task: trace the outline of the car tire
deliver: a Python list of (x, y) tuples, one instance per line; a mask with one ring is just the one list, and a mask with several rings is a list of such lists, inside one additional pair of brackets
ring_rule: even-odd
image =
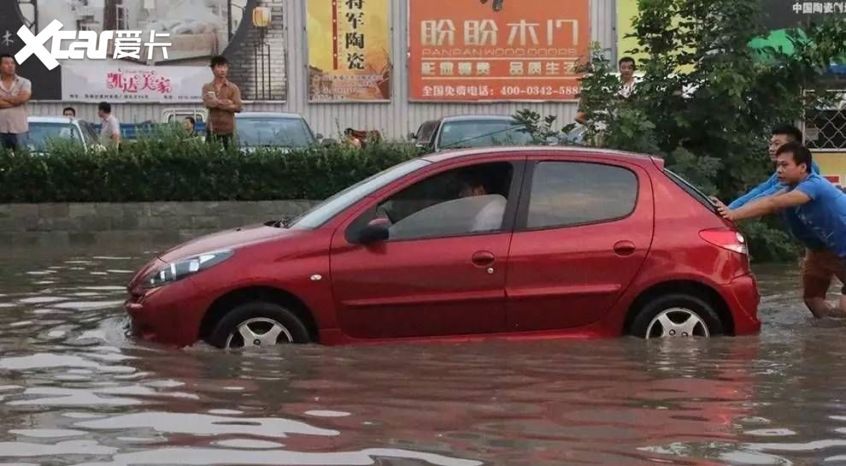
[(723, 334), (723, 326), (719, 317), (710, 304), (700, 298), (684, 294), (672, 294), (658, 297), (641, 308), (635, 316), (629, 329), (631, 335), (646, 339), (665, 337), (688, 337), (692, 336), (711, 337)]
[[(302, 344), (311, 342), (311, 338), (308, 330), (304, 323), (290, 310), (278, 304), (260, 301), (256, 301), (238, 305), (225, 314), (215, 326), (208, 339), (209, 343), (219, 348), (230, 349), (258, 346), (271, 346), (275, 344), (294, 343)], [(248, 335), (252, 341), (248, 341)]]

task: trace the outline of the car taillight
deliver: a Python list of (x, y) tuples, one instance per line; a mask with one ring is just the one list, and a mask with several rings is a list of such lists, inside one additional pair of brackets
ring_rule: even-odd
[(748, 255), (748, 248), (744, 237), (739, 232), (731, 230), (704, 230), (700, 232), (700, 237), (707, 242), (721, 248), (726, 249), (739, 254)]

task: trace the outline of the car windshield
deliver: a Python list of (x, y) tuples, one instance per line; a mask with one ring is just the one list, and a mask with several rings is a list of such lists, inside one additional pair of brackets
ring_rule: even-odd
[(97, 144), (99, 140), (99, 135), (94, 128), (92, 124), (86, 121), (78, 121), (79, 124), (83, 132), (83, 136), (87, 143), (91, 145)]
[(431, 163), (422, 159), (413, 159), (390, 168), (360, 182), (334, 195), (292, 222), (290, 229), (312, 229), (320, 226), (351, 205), (357, 202), (394, 181)]
[(254, 146), (302, 148), (315, 144), (315, 138), (304, 120), (297, 118), (250, 117), (246, 118), (237, 118), (236, 123), (239, 146)]
[(444, 122), (438, 146), (443, 149), (460, 148), (502, 146), (525, 145), (532, 143), (532, 136), (525, 128), (514, 121), (506, 120), (471, 120), (467, 121)]
[(51, 141), (71, 141), (81, 143), (83, 138), (76, 126), (70, 123), (60, 122), (29, 122), (29, 132), (26, 138), (26, 144), (30, 149), (39, 151), (44, 150)]

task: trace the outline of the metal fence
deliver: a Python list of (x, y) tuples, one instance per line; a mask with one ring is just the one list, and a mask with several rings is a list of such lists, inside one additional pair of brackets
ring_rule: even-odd
[(838, 97), (834, 104), (822, 108), (818, 108), (806, 113), (803, 127), (807, 146), (817, 152), (843, 152), (846, 148), (846, 90), (835, 90)]

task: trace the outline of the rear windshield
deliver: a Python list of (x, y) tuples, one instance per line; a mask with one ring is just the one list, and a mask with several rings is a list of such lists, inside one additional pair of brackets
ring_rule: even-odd
[(529, 145), (532, 141), (532, 136), (526, 128), (515, 121), (509, 120), (469, 120), (465, 121), (447, 122), (443, 124), (438, 145), (443, 149), (453, 149), (483, 147)]
[(716, 207), (709, 197), (679, 175), (669, 170), (665, 169), (664, 172), (673, 182), (708, 209), (713, 212), (717, 212)]
[(240, 146), (265, 147), (307, 148), (315, 143), (314, 137), (304, 120), (296, 118), (281, 118), (246, 117), (237, 119), (237, 126), (238, 142)]

